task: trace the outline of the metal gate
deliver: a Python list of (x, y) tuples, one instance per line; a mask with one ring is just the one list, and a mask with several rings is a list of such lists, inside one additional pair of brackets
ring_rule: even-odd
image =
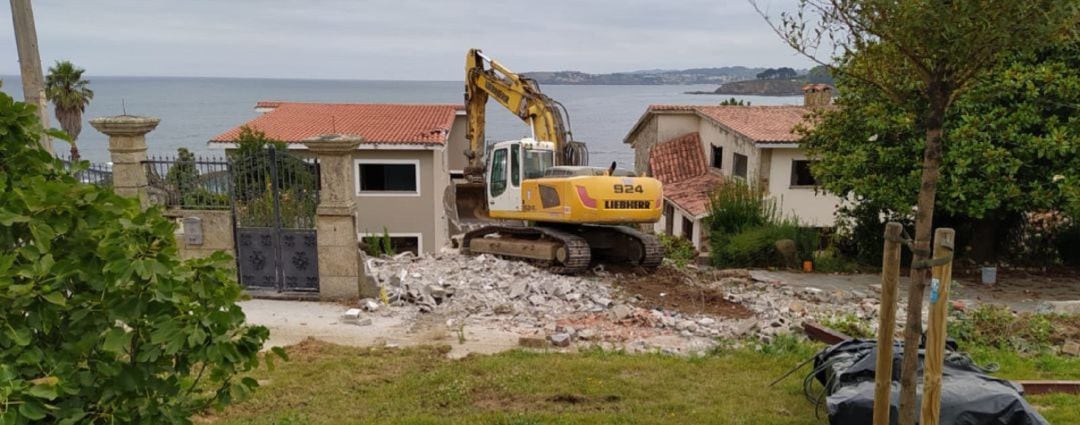
[(233, 202), (238, 273), (241, 284), (251, 290), (298, 291), (318, 291), (317, 237), (315, 227), (315, 213), (318, 202), (319, 175), (317, 162), (313, 159), (302, 158), (271, 146), (260, 149), (241, 149), (230, 156), (230, 170), (233, 181)]

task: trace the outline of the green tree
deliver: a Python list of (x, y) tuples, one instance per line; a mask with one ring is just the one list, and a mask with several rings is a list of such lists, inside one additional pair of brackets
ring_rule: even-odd
[[(1006, 54), (995, 67), (978, 76), (970, 90), (958, 97), (945, 122), (944, 138), (950, 142), (943, 147), (941, 173), (935, 210), (937, 217), (968, 218), (983, 239), (974, 243), (974, 258), (992, 257), (994, 245), (1019, 246), (1003, 236), (1010, 231), (1002, 226), (1021, 222), (1013, 218), (1031, 211), (1078, 211), (1080, 204), (1069, 193), (1075, 193), (1080, 176), (1080, 119), (1076, 119), (1080, 101), (1080, 37), (1074, 35), (1036, 51)], [(919, 189), (919, 165), (907, 159), (919, 156), (925, 129), (912, 106), (896, 106), (872, 86), (854, 78), (841, 78), (838, 84), (842, 95), (836, 101), (842, 108), (820, 111), (818, 124), (804, 136), (804, 145), (816, 159), (813, 171), (828, 191), (845, 196), (851, 195), (891, 211), (910, 211), (915, 206), (911, 195)]]
[[(107, 189), (81, 183), (66, 167), (36, 143), (43, 132), (34, 108), (0, 93), (0, 306), (0, 424), (190, 423), (190, 416), (208, 407), (224, 405), (251, 392), (258, 385), (253, 379), (237, 376), (259, 365), (259, 351), (268, 337), (267, 328), (246, 325), (243, 311), (235, 304), (242, 292), (228, 266), (230, 257), (220, 252), (204, 259), (180, 261), (173, 234), (176, 226), (156, 209), (142, 210), (137, 200), (121, 197)], [(54, 130), (53, 137), (67, 137)]]
[(84, 69), (76, 67), (69, 61), (58, 61), (54, 66), (49, 68), (45, 90), (47, 99), (54, 104), (54, 113), (64, 131), (71, 137), (71, 161), (78, 161), (79, 155), (76, 142), (82, 128), (82, 115), (95, 94), (88, 87), (90, 81), (83, 79)]
[(725, 106), (750, 106), (751, 103), (749, 101), (745, 101), (740, 99), (736, 99), (735, 97), (731, 97), (730, 99), (726, 99), (721, 101), (718, 105)]
[[(1051, 44), (1054, 35), (1070, 28), (1077, 23), (1077, 3), (1073, 1), (1049, 0), (1016, 1), (1012, 0), (800, 0), (797, 11), (782, 13), (774, 28), (791, 47), (823, 65), (869, 84), (894, 105), (912, 110), (918, 122), (909, 125), (924, 129), (916, 206), (914, 252), (904, 341), (905, 345), (901, 379), (900, 425), (913, 425), (915, 421), (917, 350), (922, 329), (921, 318), (924, 290), (929, 281), (930, 269), (925, 265), (929, 255), (936, 193), (940, 177), (945, 120), (956, 99), (970, 89), (977, 77), (993, 66), (1002, 54)], [(919, 156), (906, 158), (904, 162), (919, 162)]]

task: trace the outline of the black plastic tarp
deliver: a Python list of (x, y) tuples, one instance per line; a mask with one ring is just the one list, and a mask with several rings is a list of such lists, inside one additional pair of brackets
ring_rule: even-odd
[[(940, 425), (1036, 425), (1049, 424), (1023, 398), (1022, 388), (1012, 382), (992, 377), (975, 365), (966, 355), (956, 352), (955, 344), (951, 343), (947, 348), (943, 371)], [(824, 391), (815, 401), (820, 402), (823, 395), (831, 424), (867, 424), (871, 422), (874, 402), (874, 383), (877, 353), (876, 341), (849, 340), (824, 349), (814, 357), (814, 373), (807, 377), (807, 386), (813, 378), (824, 386)], [(903, 346), (898, 343), (894, 346), (891, 407), (891, 423), (896, 425), (899, 393), (899, 379)], [(917, 405), (921, 405), (921, 384), (924, 350), (919, 351), (919, 375), (920, 382)]]

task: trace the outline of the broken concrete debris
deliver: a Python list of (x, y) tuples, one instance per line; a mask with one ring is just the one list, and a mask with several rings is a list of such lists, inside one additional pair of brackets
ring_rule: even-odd
[[(739, 304), (753, 313), (753, 317), (725, 317), (697, 314), (694, 309), (665, 309), (633, 294), (620, 291), (620, 274), (601, 269), (590, 276), (566, 276), (553, 274), (523, 262), (503, 260), (489, 255), (467, 256), (445, 253), (440, 255), (404, 255), (368, 259), (368, 269), (380, 286), (389, 307), (381, 309), (377, 300), (361, 300), (362, 311), (384, 314), (436, 314), (471, 327), (486, 327), (521, 334), (519, 345), (532, 348), (565, 347), (574, 342), (596, 344), (617, 343), (619, 348), (662, 351), (666, 348), (681, 353), (707, 349), (716, 344), (716, 338), (758, 337), (767, 340), (778, 334), (797, 330), (804, 319), (843, 315), (855, 318), (873, 328), (878, 310), (878, 301), (872, 289), (859, 293), (787, 286), (779, 282), (755, 280), (747, 270), (688, 270), (684, 279), (663, 294), (666, 299), (678, 296), (682, 285), (694, 285), (696, 291), (703, 289), (721, 291), (725, 300)], [(673, 340), (687, 343), (671, 345)]]

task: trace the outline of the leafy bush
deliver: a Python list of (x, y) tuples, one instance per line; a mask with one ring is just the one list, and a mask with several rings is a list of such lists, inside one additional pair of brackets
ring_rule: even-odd
[(707, 221), (711, 234), (711, 260), (714, 265), (720, 267), (744, 267), (797, 266), (781, 256), (776, 246), (777, 240), (792, 239), (796, 244), (796, 260), (810, 260), (819, 243), (818, 229), (800, 227), (795, 219), (786, 219), (781, 216), (775, 199), (768, 197), (764, 191), (739, 181), (734, 181), (720, 185), (710, 198), (710, 215)]
[(393, 246), (392, 241), (387, 228), (384, 226), (382, 235), (373, 235), (363, 238), (364, 246), (364, 252), (373, 257), (386, 256), (393, 256), (397, 254)]
[(692, 242), (686, 238), (659, 233), (658, 234), (660, 241), (664, 248), (665, 252), (665, 257), (673, 261), (679, 267), (683, 267), (694, 260), (697, 256), (697, 252), (694, 247)]
[(236, 376), (259, 365), (258, 353), (269, 335), (266, 327), (245, 325), (245, 315), (235, 303), (242, 291), (225, 266), (231, 260), (221, 252), (204, 259), (180, 261), (173, 234), (176, 226), (156, 209), (142, 211), (137, 200), (120, 197), (109, 190), (78, 182), (71, 174), (87, 167), (84, 161), (70, 171), (37, 144), (42, 130), (32, 108), (0, 93), (0, 279), (0, 420), (2, 424), (51, 423), (190, 423), (189, 416), (210, 406), (227, 404), (250, 393), (257, 385), (256, 380)]
[(768, 198), (764, 191), (738, 180), (733, 180), (720, 185), (716, 189), (710, 196), (710, 214), (707, 220), (710, 230), (715, 234), (735, 234), (746, 228), (758, 226), (781, 221), (778, 208), (774, 199)]
[(874, 337), (876, 335), (871, 330), (866, 321), (861, 319), (856, 315), (852, 313), (848, 313), (841, 315), (831, 315), (820, 320), (822, 325), (840, 332), (852, 337), (865, 339)]

